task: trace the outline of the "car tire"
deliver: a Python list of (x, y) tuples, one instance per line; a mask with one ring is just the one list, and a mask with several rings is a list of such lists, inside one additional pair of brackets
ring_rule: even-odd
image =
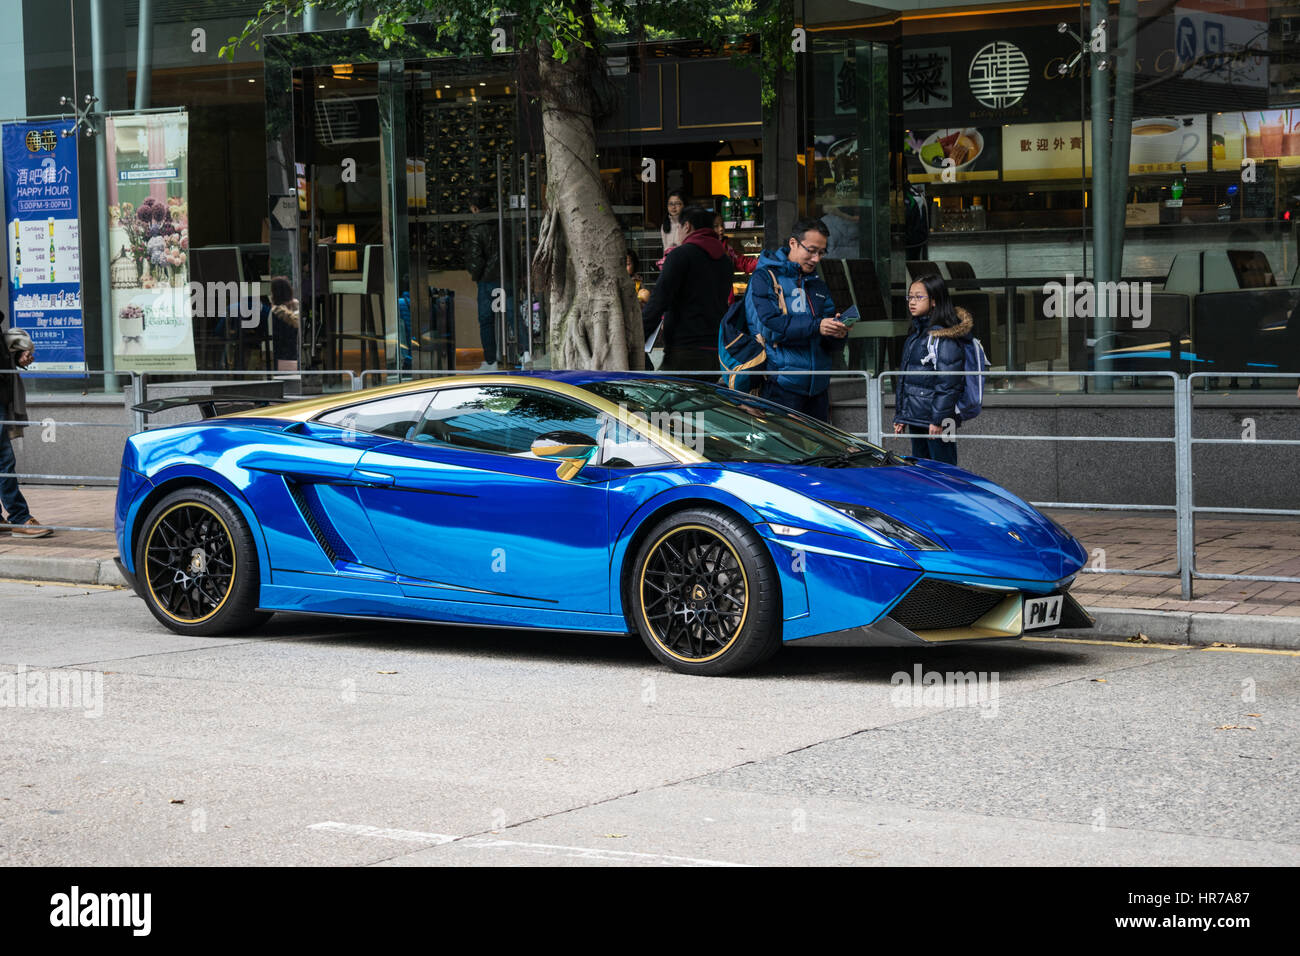
[(150, 510), (135, 545), (135, 568), (141, 594), (153, 615), (168, 628), (180, 634), (208, 636), (236, 633), (264, 623), (272, 615), (257, 610), (260, 590), (258, 554), (251, 530), (239, 510), (219, 493), (204, 487), (190, 486), (169, 493)]
[(704, 507), (678, 512), (657, 523), (642, 541), (626, 585), (628, 612), (646, 646), (657, 659), (680, 673), (716, 676), (739, 672), (768, 659), (781, 645), (780, 579), (764, 541), (749, 524), (724, 509)]

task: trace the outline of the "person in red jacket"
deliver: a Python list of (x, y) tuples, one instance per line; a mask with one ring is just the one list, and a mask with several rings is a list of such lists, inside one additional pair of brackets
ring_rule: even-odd
[(681, 244), (667, 255), (664, 266), (642, 315), (644, 331), (648, 340), (663, 321), (662, 340), (665, 352), (659, 371), (718, 370), (717, 344), (719, 327), (731, 289), (732, 261), (712, 229), (713, 213), (703, 207), (693, 206), (683, 210), (682, 218), (688, 231)]
[(714, 220), (713, 226), (715, 234), (726, 250), (734, 266), (734, 271), (749, 275), (755, 271), (758, 263), (758, 257), (743, 255), (735, 250), (725, 232), (725, 224), (719, 213)]

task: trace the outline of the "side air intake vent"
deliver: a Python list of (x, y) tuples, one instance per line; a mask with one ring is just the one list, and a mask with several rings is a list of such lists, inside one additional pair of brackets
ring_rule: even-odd
[(313, 536), (331, 563), (339, 561), (355, 562), (355, 557), (325, 514), (314, 486), (289, 481), (288, 486), (291, 495)]

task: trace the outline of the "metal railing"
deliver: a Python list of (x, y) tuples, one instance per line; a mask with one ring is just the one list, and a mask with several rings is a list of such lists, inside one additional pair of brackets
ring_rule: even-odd
[[(1252, 436), (1250, 439), (1198, 438), (1192, 435), (1192, 416), (1194, 412), (1195, 379), (1203, 379), (1231, 377), (1228, 373), (1192, 373), (1186, 380), (1187, 441), (1184, 450), (1187, 457), (1187, 471), (1191, 471), (1192, 448), (1197, 445), (1231, 445), (1240, 447), (1244, 444), (1300, 447), (1300, 439), (1265, 439)], [(1194, 504), (1194, 490), (1189, 480), (1185, 508), (1190, 523), (1198, 513), (1241, 514), (1300, 517), (1300, 509), (1275, 509), (1198, 506)], [(1191, 564), (1192, 577), (1210, 580), (1235, 580), (1280, 583), (1300, 583), (1300, 578), (1296, 577), (1264, 575), (1224, 574), (1196, 571), (1194, 547), (1187, 559)], [(1251, 372), (1249, 377), (1256, 379), (1296, 379), (1296, 374)]]
[[(6, 429), (11, 426), (40, 429), (51, 428), (113, 428), (126, 430), (128, 436), (132, 432), (132, 425), (120, 422), (99, 422), (67, 421), (51, 418), (39, 420), (24, 420), (9, 417), (10, 408), (6, 407), (6, 415), (0, 422), (0, 429)], [(128, 388), (134, 384), (136, 373), (90, 369), (82, 371), (26, 372), (16, 369), (0, 369), (0, 375), (19, 375), (28, 380), (53, 379), (84, 379), (97, 378), (107, 381), (112, 375), (128, 380)], [(82, 475), (0, 471), (0, 478), (12, 478), (22, 480), (75, 482), (95, 482), (116, 486), (119, 476)], [(114, 532), (112, 528), (77, 526), (39, 525), (33, 527), (54, 531), (77, 532)], [(0, 531), (11, 530), (18, 526), (0, 522)]]
[[(1182, 599), (1192, 600), (1194, 580), (1236, 580), (1278, 583), (1300, 583), (1300, 578), (1277, 575), (1222, 574), (1196, 570), (1195, 519), (1198, 514), (1229, 514), (1300, 518), (1300, 509), (1199, 506), (1194, 501), (1192, 453), (1196, 445), (1241, 445), (1243, 439), (1193, 437), (1194, 387), (1198, 379), (1231, 377), (1232, 372), (1196, 373), (1184, 378), (1171, 371), (1142, 372), (1145, 377), (1171, 379), (1171, 400), (1174, 434), (1123, 436), (1105, 435), (963, 434), (958, 441), (1082, 442), (1172, 445), (1174, 450), (1174, 499), (1172, 504), (1144, 504), (1115, 502), (1031, 501), (1033, 507), (1066, 510), (1174, 513), (1176, 521), (1176, 571), (1084, 567), (1080, 573), (1111, 574), (1179, 578)], [(233, 378), (300, 381), (328, 377), (340, 378), (345, 385), (337, 394), (345, 394), (396, 378), (400, 381), (485, 374), (474, 370), (404, 370), (372, 369), (361, 372), (306, 370), (302, 371), (106, 372), (97, 370), (55, 374), (62, 378), (113, 375), (126, 379), (131, 406), (147, 400), (149, 385), (164, 376), (179, 378), (175, 386), (196, 378)], [(893, 371), (874, 376), (862, 370), (837, 370), (826, 372), (748, 373), (755, 377), (788, 376), (826, 376), (834, 382), (861, 380), (866, 407), (867, 432), (854, 433), (879, 446), (892, 439), (916, 437), (911, 435), (886, 433), (883, 426), (885, 411), (883, 390), (884, 380), (916, 375), (977, 376), (996, 379), (1058, 377), (1092, 379), (1129, 377), (1128, 372), (1053, 371), (915, 372)], [(116, 428), (142, 432), (149, 426), (144, 413), (134, 412), (132, 423), (51, 420), (0, 420), (0, 427)], [(0, 471), (0, 476), (42, 481), (92, 481), (116, 486), (117, 476), (29, 473)], [(717, 380), (721, 373), (711, 371), (653, 372), (628, 371), (626, 375), (661, 374)], [(1238, 377), (1296, 380), (1296, 374), (1251, 371)], [(1256, 445), (1300, 447), (1300, 439), (1250, 439)], [(55, 526), (50, 530), (112, 532), (112, 528)], [(308, 391), (303, 397), (324, 393), (323, 389)], [(0, 374), (22, 374), (15, 370), (0, 370)]]

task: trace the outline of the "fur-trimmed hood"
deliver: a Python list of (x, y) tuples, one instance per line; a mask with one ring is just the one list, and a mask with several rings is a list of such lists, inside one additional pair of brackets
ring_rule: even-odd
[(960, 338), (969, 337), (973, 332), (974, 323), (971, 314), (963, 308), (957, 306), (954, 310), (959, 322), (951, 327), (931, 327), (926, 330), (927, 334), (931, 334), (941, 338)]

